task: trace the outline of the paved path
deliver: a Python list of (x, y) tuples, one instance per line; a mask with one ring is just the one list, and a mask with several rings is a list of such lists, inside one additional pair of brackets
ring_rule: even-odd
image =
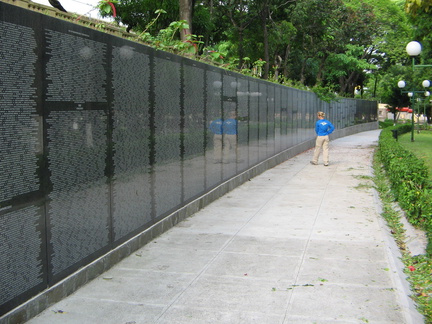
[(330, 145), (330, 167), (310, 165), (311, 149), (252, 179), (179, 224), (64, 300), (51, 307), (28, 323), (34, 324), (69, 323), (133, 324), (150, 323), (176, 324), (231, 323), (285, 324), (324, 323), (424, 323), (408, 298), (407, 283), (403, 280), (402, 265), (397, 259), (398, 252), (380, 216), (380, 205), (370, 179), (373, 149), (377, 144), (379, 131), (370, 131), (332, 141)]

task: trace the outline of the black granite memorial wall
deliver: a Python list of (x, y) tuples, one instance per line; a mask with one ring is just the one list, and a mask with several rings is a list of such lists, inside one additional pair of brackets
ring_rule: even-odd
[[(285, 150), (314, 137), (315, 111), (326, 111), (338, 129), (351, 126), (358, 122), (371, 122), (377, 119), (377, 103), (345, 99), (333, 104), (322, 103), (314, 94), (251, 78), (150, 48), (140, 44), (4, 3), (0, 2), (0, 303), (0, 316), (85, 265), (139, 233), (177, 209), (219, 185), (224, 181)], [(226, 119), (231, 112), (237, 113), (237, 148), (215, 152), (214, 135), (209, 130), (209, 124), (217, 118)]]

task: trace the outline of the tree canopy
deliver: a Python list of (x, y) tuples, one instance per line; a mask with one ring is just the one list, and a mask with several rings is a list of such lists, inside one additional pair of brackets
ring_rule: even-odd
[[(419, 41), (431, 44), (429, 29), (432, 13), (431, 0), (320, 0), (159, 0), (112, 0), (117, 10), (116, 21), (125, 25), (136, 34), (146, 33), (155, 37), (175, 21), (184, 21), (185, 31), (178, 30), (173, 37), (190, 42), (190, 38), (185, 38), (185, 33), (191, 33), (196, 46), (196, 57), (209, 58), (223, 65), (266, 79), (300, 87), (323, 87), (344, 96), (354, 96), (357, 89), (373, 89), (373, 97), (387, 96), (394, 91), (386, 91), (387, 87), (394, 88), (387, 75), (396, 77), (394, 66), (410, 66), (410, 60), (405, 51), (405, 45), (416, 36)], [(426, 61), (431, 51), (427, 44), (422, 55), (422, 61)], [(398, 73), (408, 73), (409, 68), (401, 68)], [(101, 12), (107, 16), (113, 12)]]

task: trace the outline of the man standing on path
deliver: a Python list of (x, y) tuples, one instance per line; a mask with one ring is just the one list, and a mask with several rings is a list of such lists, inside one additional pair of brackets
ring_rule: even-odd
[(329, 136), (335, 129), (332, 123), (325, 118), (325, 113), (320, 110), (317, 114), (318, 120), (315, 125), (315, 131), (317, 135), (315, 148), (313, 158), (310, 164), (317, 165), (321, 149), (322, 147), (323, 152), (323, 156), (324, 166), (329, 166)]

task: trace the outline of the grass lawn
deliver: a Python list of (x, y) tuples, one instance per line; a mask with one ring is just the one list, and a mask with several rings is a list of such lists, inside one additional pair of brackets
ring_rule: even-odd
[(416, 156), (424, 161), (426, 166), (428, 169), (429, 178), (432, 180), (432, 131), (421, 130), (418, 134), (416, 129), (415, 131), (414, 136), (414, 142), (411, 142), (411, 133), (404, 134), (398, 138), (399, 143), (406, 149), (410, 151), (416, 155)]

